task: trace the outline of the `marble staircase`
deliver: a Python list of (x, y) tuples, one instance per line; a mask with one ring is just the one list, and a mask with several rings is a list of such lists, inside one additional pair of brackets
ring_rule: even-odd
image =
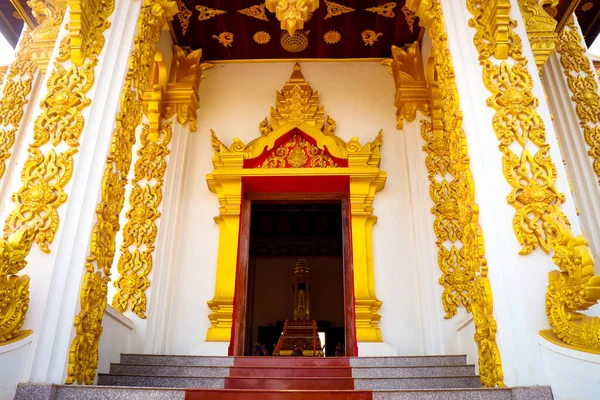
[(243, 400), (277, 400), (281, 399), (350, 400), (459, 400), (549, 400), (553, 398), (549, 387), (497, 389), (482, 389), (474, 365), (466, 364), (466, 356), (385, 357), (333, 358), (272, 357), (215, 357), (123, 354), (119, 364), (111, 364), (109, 374), (99, 374), (97, 386), (72, 386), (23, 384), (19, 386), (16, 399), (38, 400), (91, 399), (128, 399)]

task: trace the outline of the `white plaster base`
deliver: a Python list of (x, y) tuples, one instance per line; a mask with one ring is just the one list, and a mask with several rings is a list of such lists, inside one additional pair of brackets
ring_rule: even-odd
[(33, 336), (33, 334), (17, 342), (2, 346), (0, 346), (0, 400), (8, 400), (13, 399), (17, 383), (21, 382), (23, 371)]
[(600, 391), (600, 355), (591, 354), (570, 349), (553, 344), (542, 337), (539, 337), (539, 342), (547, 376), (547, 380), (551, 386), (554, 398), (558, 400), (570, 400), (574, 399), (583, 400), (589, 400), (598, 399)]
[(119, 362), (121, 353), (127, 353), (131, 352), (129, 344), (132, 336), (131, 333), (134, 329), (134, 324), (130, 319), (114, 309), (111, 305), (107, 304), (103, 320), (103, 332), (99, 344), (99, 348), (98, 373), (109, 373), (110, 364)]
[(190, 355), (213, 356), (227, 356), (228, 352), (229, 342), (204, 342), (192, 345), (190, 348)]
[(358, 342), (358, 355), (361, 357), (376, 357), (397, 356), (397, 349), (389, 344), (381, 342)]

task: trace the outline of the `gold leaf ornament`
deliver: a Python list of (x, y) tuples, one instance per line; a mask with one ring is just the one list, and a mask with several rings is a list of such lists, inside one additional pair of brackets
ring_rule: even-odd
[(223, 32), (218, 35), (213, 35), (212, 38), (215, 39), (221, 44), (225, 47), (231, 47), (234, 39), (234, 37), (233, 33), (229, 32)]
[(365, 46), (371, 46), (377, 41), (379, 37), (383, 35), (383, 33), (376, 33), (375, 31), (371, 30), (366, 30), (361, 33), (362, 38), (363, 42), (364, 40)]
[(187, 30), (189, 26), (189, 20), (193, 14), (191, 10), (189, 10), (183, 1), (184, 0), (176, 0), (178, 8), (178, 13), (176, 14), (181, 26), (182, 30), (182, 34), (185, 36), (187, 32)]
[(338, 43), (341, 39), (341, 35), (338, 31), (332, 30), (330, 30), (324, 34), (323, 39), (327, 44), (334, 44)]
[(326, 0), (324, 0), (325, 3), (327, 7), (327, 13), (325, 17), (322, 19), (328, 19), (332, 17), (337, 16), (355, 11), (355, 9), (343, 5), (332, 1)]
[(11, 198), (18, 205), (5, 221), (4, 230), (6, 236), (18, 231), (21, 226), (32, 224), (37, 230), (35, 241), (43, 252), (50, 253), (49, 245), (53, 240), (59, 225), (58, 208), (67, 201), (67, 196), (63, 189), (71, 179), (73, 171), (73, 157), (77, 150), (71, 149), (58, 154), (52, 149), (44, 156), (39, 149), (30, 148), (28, 157), (21, 173), (21, 178), (23, 185)]
[(262, 4), (252, 6), (247, 8), (238, 10), (237, 12), (241, 14), (261, 20), (265, 21), (269, 21), (269, 20), (265, 12), (265, 7), (266, 7), (265, 3), (260, 3)]
[(380, 15), (387, 18), (394, 18), (396, 14), (393, 10), (397, 5), (397, 3), (395, 2), (388, 2), (376, 7), (367, 8), (366, 11), (372, 12)]
[(194, 8), (200, 13), (198, 17), (198, 20), (202, 21), (210, 19), (216, 16), (221, 15), (226, 13), (227, 12), (223, 10), (213, 9), (203, 5), (198, 5)]
[(253, 40), (258, 44), (265, 44), (269, 43), (271, 39), (271, 35), (267, 32), (263, 31), (257, 31), (253, 36)]

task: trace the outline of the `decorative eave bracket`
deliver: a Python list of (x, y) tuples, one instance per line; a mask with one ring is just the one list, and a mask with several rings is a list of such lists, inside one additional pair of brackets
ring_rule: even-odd
[(390, 67), (390, 72), (393, 76), (396, 90), (394, 103), (397, 109), (397, 129), (402, 129), (404, 120), (411, 122), (415, 120), (417, 111), (421, 111), (426, 116), (430, 116), (429, 99), (430, 97), (423, 64), (422, 55), (418, 41), (411, 45), (407, 45), (404, 49), (392, 45), (392, 59), (382, 61), (382, 64)]

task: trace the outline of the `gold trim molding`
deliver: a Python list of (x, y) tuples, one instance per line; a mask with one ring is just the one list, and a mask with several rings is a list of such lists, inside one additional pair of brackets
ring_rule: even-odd
[[(384, 188), (387, 174), (379, 169), (381, 158), (382, 132), (378, 134), (373, 141), (362, 145), (356, 137), (346, 142), (335, 135), (335, 120), (325, 116), (324, 107), (320, 106), (318, 95), (304, 79), (300, 66), (295, 64), (292, 75), (282, 91), (276, 93), (277, 107), (272, 109), (270, 122), (266, 119), (260, 123), (259, 128), (261, 135), (247, 144), (236, 138), (230, 146), (226, 146), (213, 134), (212, 138), (214, 171), (206, 177), (209, 189), (217, 195), (220, 204), (219, 216), (214, 219), (220, 227), (215, 293), (213, 299), (209, 301), (211, 325), (207, 333), (206, 341), (229, 342), (231, 333), (235, 288), (241, 199), (242, 195), (242, 178), (280, 176), (290, 177), (307, 176), (317, 177), (332, 176), (348, 176), (350, 183), (349, 190), (352, 220), (352, 239), (354, 267), (354, 286), (357, 341), (362, 342), (381, 342), (382, 338), (378, 323), (381, 318), (378, 311), (382, 303), (377, 298), (375, 292), (372, 250), (372, 228), (378, 219), (373, 214), (372, 202), (376, 193)], [(250, 161), (277, 148), (279, 142), (297, 128), (304, 135), (311, 140), (319, 151), (325, 151), (333, 158), (347, 162), (347, 166), (334, 167), (328, 163), (299, 168), (244, 168), (244, 161)]]

